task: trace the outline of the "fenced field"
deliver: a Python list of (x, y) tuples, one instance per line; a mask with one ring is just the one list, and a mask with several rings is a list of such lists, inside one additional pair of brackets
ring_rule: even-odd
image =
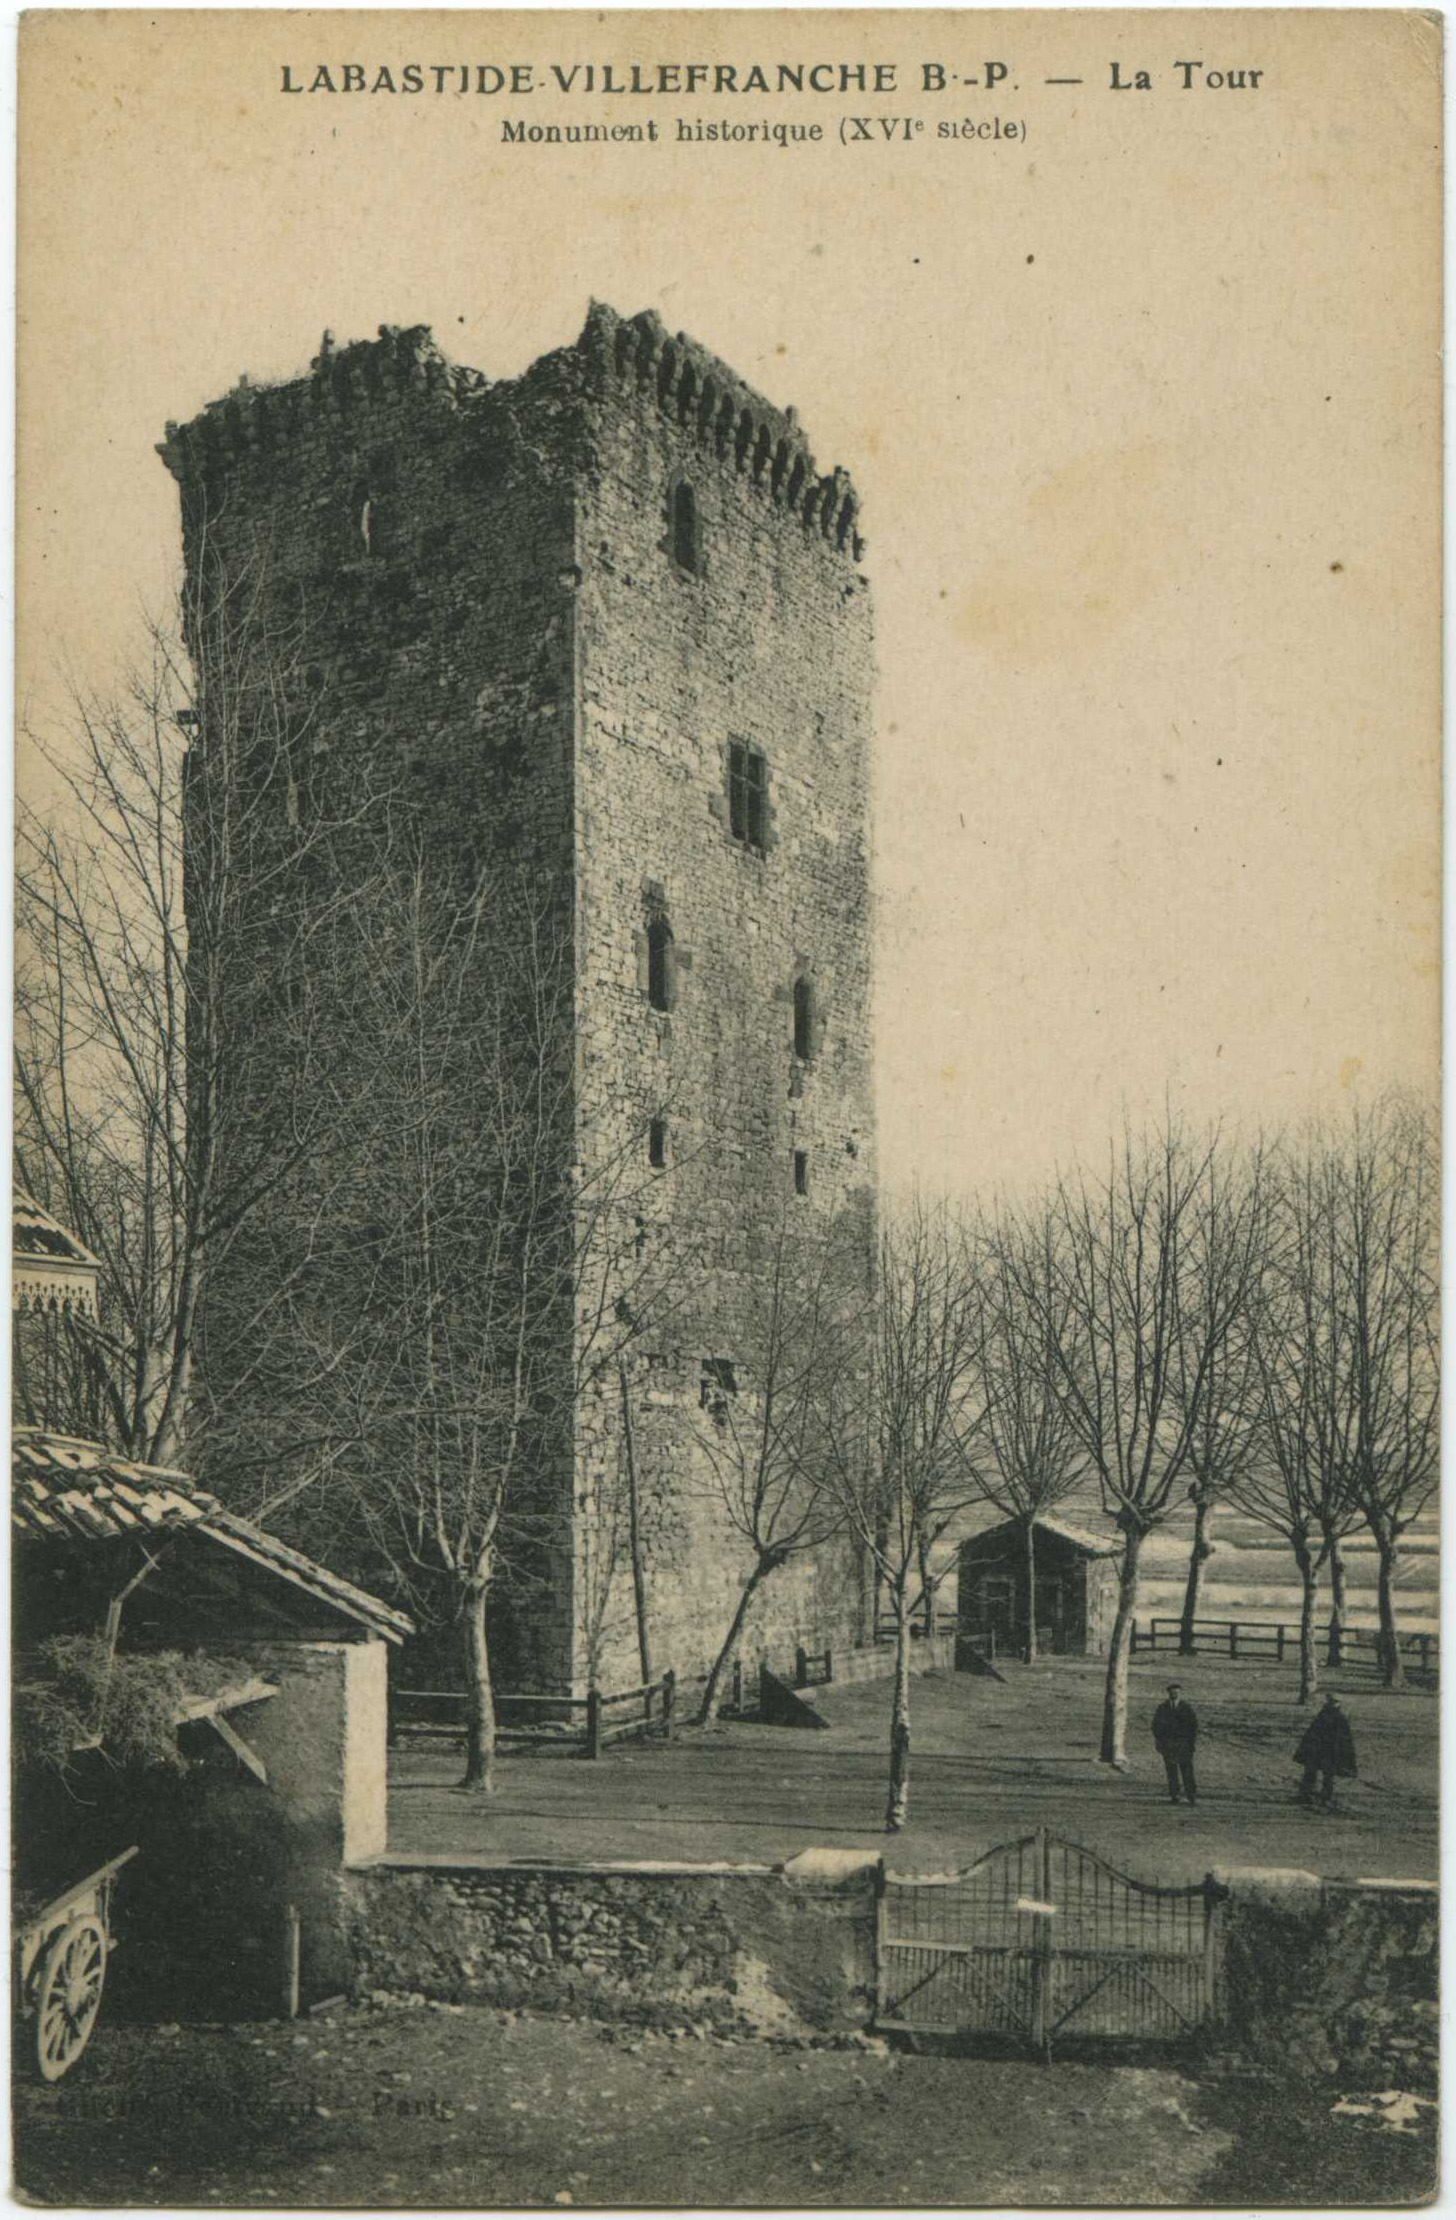
[[(1132, 1651), (1169, 1651), (1198, 1656), (1210, 1655), (1280, 1664), (1299, 1654), (1299, 1623), (1197, 1618), (1191, 1624), (1192, 1650), (1183, 1650), (1181, 1617), (1154, 1617), (1133, 1629)], [(1345, 1627), (1332, 1651), (1329, 1623), (1315, 1629), (1317, 1658), (1346, 1669), (1379, 1671), (1382, 1664), (1381, 1639), (1376, 1629)], [(1422, 1631), (1400, 1635), (1399, 1644), (1404, 1668), (1429, 1680), (1439, 1672), (1440, 1636)]]

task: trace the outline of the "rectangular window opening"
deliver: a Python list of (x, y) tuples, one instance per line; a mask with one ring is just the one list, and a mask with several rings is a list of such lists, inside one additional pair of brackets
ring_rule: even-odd
[(794, 1154), (794, 1181), (796, 1194), (802, 1197), (807, 1196), (809, 1191), (809, 1164), (808, 1151), (796, 1150)]
[(761, 852), (765, 849), (767, 786), (766, 761), (761, 752), (743, 743), (730, 743), (729, 770), (730, 827), (734, 839)]
[(668, 1129), (666, 1120), (659, 1118), (651, 1120), (649, 1128), (649, 1163), (654, 1168), (665, 1168), (667, 1163), (667, 1139)]
[(734, 1363), (729, 1359), (704, 1357), (702, 1361), (700, 1383), (700, 1406), (720, 1428), (727, 1423), (730, 1401), (737, 1396), (738, 1388)]

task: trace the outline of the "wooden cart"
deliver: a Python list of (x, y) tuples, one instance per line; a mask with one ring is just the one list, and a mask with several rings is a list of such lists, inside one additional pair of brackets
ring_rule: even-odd
[(47, 2083), (60, 2080), (81, 2057), (98, 2016), (111, 1942), (110, 1901), (116, 1875), (139, 1851), (135, 1844), (35, 1911), (20, 1910), (16, 1923), (14, 1947), (16, 2004), (37, 2073)]

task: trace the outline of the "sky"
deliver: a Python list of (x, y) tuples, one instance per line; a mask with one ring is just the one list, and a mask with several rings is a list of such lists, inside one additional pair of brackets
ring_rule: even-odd
[[(778, 405), (795, 405), (822, 470), (842, 462), (860, 490), (880, 657), (876, 788), (877, 1028), (882, 1179), (955, 1191), (1030, 1186), (1162, 1103), (1251, 1127), (1296, 1123), (1393, 1084), (1433, 1085), (1438, 1062), (1439, 60), (1415, 15), (1038, 15), (85, 15), (29, 16), (22, 37), (19, 510), (21, 713), (53, 725), (67, 667), (105, 688), (177, 580), (178, 502), (154, 443), (235, 382), (297, 376), (320, 344), (423, 321), (450, 355), (503, 378), (577, 335), (592, 295), (691, 333)], [(893, 92), (714, 96), (284, 94), (324, 66), (523, 65), (844, 59), (894, 65)], [(652, 118), (662, 137), (646, 145), (505, 146), (500, 125)], [(818, 122), (812, 145), (676, 145), (676, 119)], [(839, 136), (854, 113), (921, 124), (901, 143)], [(942, 135), (940, 126), (1001, 120), (1002, 138)], [(1257, 88), (1201, 82), (1234, 66), (1261, 71)], [(920, 89), (925, 60), (946, 70), (943, 93)], [(1186, 91), (1175, 61), (1205, 61)]]

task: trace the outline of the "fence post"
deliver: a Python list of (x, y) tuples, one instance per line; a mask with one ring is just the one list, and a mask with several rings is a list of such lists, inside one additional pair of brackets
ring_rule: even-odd
[(1229, 1624), (1229, 1655), (1231, 1659), (1236, 1659), (1238, 1654), (1238, 1623), (1232, 1620)]
[(876, 1865), (875, 1892), (875, 1917), (876, 1939), (875, 1963), (876, 1999), (876, 2021), (883, 2019), (886, 2014), (888, 1987), (887, 1977), (888, 1961), (887, 1943), (888, 1927), (886, 1896), (886, 1874), (883, 1856), (879, 1856)]
[(300, 1914), (296, 1906), (290, 1903), (283, 1907), (281, 1968), (281, 1998), (282, 2016), (286, 2019), (297, 2019), (300, 2006), (301, 1928)]
[(1277, 1632), (1276, 1661), (1282, 1663), (1285, 1650), (1285, 1627), (1282, 1622), (1278, 1625)]
[(1216, 1997), (1218, 1976), (1217, 1921), (1217, 1905), (1226, 1893), (1210, 1871), (1204, 1878), (1204, 1953), (1203, 1962), (1205, 2009), (1211, 2017), (1217, 2017)]
[(735, 1659), (732, 1680), (732, 1707), (735, 1714), (741, 1715), (743, 1690), (742, 1669), (741, 1660)]
[[(1050, 2063), (1049, 1986), (1051, 1951), (1050, 1918), (1039, 1911), (1032, 1919), (1032, 2042), (1041, 2063)], [(1035, 1836), (1036, 1885), (1039, 1899), (1043, 1904), (1050, 1900), (1051, 1878), (1050, 1836), (1045, 1826), (1038, 1826)]]
[(1421, 1656), (1421, 1668), (1423, 1675), (1428, 1674), (1429, 1670), (1430, 1636), (1423, 1632), (1419, 1637)]
[(668, 1740), (672, 1738), (675, 1701), (676, 1677), (675, 1669), (670, 1668), (664, 1675), (662, 1683), (662, 1725), (664, 1739)]
[(398, 1746), (398, 1738), (399, 1732), (397, 1694), (391, 1682), (387, 1687), (387, 1747), (392, 1749)]
[(589, 1691), (587, 1701), (586, 1740), (586, 1754), (589, 1759), (597, 1759), (600, 1753), (600, 1693), (594, 1685)]
[(1135, 1656), (1139, 1646), (1139, 1632), (1135, 1618), (1131, 1629), (1130, 1654)]
[(795, 1665), (796, 1687), (802, 1689), (808, 1685), (808, 1665), (807, 1654), (802, 1645), (796, 1648)]
[[(825, 1653), (825, 1677), (826, 1683), (832, 1684), (834, 1678), (833, 1665), (833, 1656), (832, 1647), (827, 1647)], [(1423, 1637), (1423, 1641), (1427, 1638)]]

